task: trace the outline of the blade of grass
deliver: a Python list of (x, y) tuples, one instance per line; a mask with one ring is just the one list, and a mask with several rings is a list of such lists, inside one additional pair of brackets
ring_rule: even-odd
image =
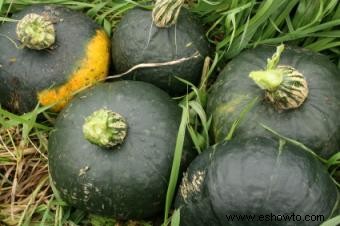
[(338, 216), (337, 216), (328, 220), (320, 225), (321, 226), (333, 226), (340, 225), (340, 215)]
[(259, 124), (266, 130), (278, 137), (298, 147), (299, 147), (305, 151), (309, 152), (311, 154), (321, 161), (323, 163), (327, 164), (327, 160), (321, 157), (315, 153), (316, 152), (312, 150), (302, 143), (290, 138), (284, 136), (275, 131), (269, 127), (261, 123)]
[(53, 194), (47, 204), (47, 206), (45, 212), (43, 214), (42, 220), (40, 222), (39, 226), (45, 226), (46, 224), (47, 219), (49, 215), (52, 202), (54, 198), (54, 196)]
[(336, 19), (338, 20), (329, 21), (324, 23), (307, 29), (301, 30), (299, 29), (278, 37), (275, 37), (263, 40), (258, 42), (257, 44), (272, 44), (281, 43), (298, 39), (305, 37), (309, 37), (313, 36), (314, 33), (334, 27), (339, 26), (340, 24), (340, 19)]
[(209, 132), (208, 134), (209, 128), (207, 126), (207, 117), (205, 112), (202, 106), (196, 101), (189, 101), (188, 106), (195, 111), (198, 115), (202, 124), (203, 130), (203, 135), (205, 139), (206, 143), (205, 142), (206, 149), (209, 145)]
[(34, 208), (29, 214), (29, 208), (35, 199), (38, 193), (45, 184), (45, 183), (48, 179), (48, 177), (45, 177), (37, 186), (35, 190), (34, 190), (26, 207), (19, 221), (18, 226), (22, 226), (21, 225), (25, 226), (29, 226), (31, 217), (33, 215), (34, 211)]
[(272, 37), (277, 33), (275, 32), (280, 30), (279, 28), (284, 22), (286, 20), (284, 19), (288, 17), (292, 10), (299, 1), (300, 0), (292, 0), (284, 7), (283, 11), (278, 12), (273, 15), (273, 17), (277, 17), (275, 19), (271, 20), (271, 22), (272, 26), (267, 26), (267, 28), (261, 35), (258, 40), (262, 40), (268, 38), (268, 37)]
[(176, 209), (173, 214), (171, 218), (171, 226), (179, 226), (180, 224), (180, 209)]
[(326, 165), (328, 169), (332, 167), (333, 166), (339, 166), (340, 164), (340, 152), (337, 152), (337, 153), (330, 157), (327, 161)]
[[(15, 120), (21, 124), (31, 124), (30, 117), (34, 117), (35, 116), (25, 117), (16, 115), (10, 112), (5, 110), (0, 107), (0, 115), (2, 115), (9, 118), (13, 120)], [(51, 128), (49, 127), (39, 123), (34, 122), (33, 127), (44, 130), (48, 130)]]
[(251, 100), (241, 112), (239, 116), (233, 123), (225, 139), (223, 140), (227, 141), (231, 140), (236, 130), (244, 119), (245, 117), (251, 110), (259, 98), (257, 97), (255, 97), (255, 98)]
[(168, 220), (169, 213), (173, 198), (177, 183), (178, 179), (181, 160), (184, 143), (184, 140), (186, 132), (186, 126), (188, 122), (189, 114), (189, 110), (188, 103), (185, 104), (187, 105), (179, 105), (182, 109), (182, 114), (181, 121), (178, 132), (177, 136), (175, 149), (174, 153), (173, 160), (170, 177), (166, 196), (165, 210), (164, 217), (164, 225)]
[(200, 134), (194, 130), (191, 126), (188, 126), (187, 128), (188, 130), (195, 147), (199, 154), (202, 152), (201, 145), (202, 147), (202, 141), (200, 140), (203, 140), (199, 138)]

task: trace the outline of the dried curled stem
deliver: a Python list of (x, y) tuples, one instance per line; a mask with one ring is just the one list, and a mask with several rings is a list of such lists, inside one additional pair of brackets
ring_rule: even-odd
[(172, 25), (176, 24), (181, 8), (184, 4), (184, 0), (156, 0), (156, 2), (152, 12), (152, 15), (153, 21), (157, 27), (163, 28), (172, 26)]

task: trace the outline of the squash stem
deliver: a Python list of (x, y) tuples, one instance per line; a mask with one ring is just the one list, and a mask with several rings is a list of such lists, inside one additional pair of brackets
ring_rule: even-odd
[(266, 70), (256, 71), (251, 72), (249, 76), (251, 78), (252, 78), (255, 83), (262, 89), (270, 91), (274, 91), (279, 87), (283, 80), (283, 71), (277, 68), (278, 63), (280, 59), (282, 53), (284, 49), (284, 45), (282, 44), (277, 47), (276, 51), (270, 59), (267, 59), (267, 65)]
[(265, 90), (265, 98), (274, 105), (274, 106), (278, 111), (297, 108), (302, 105), (307, 97), (309, 92), (307, 82), (304, 76), (296, 69), (290, 66), (286, 65), (278, 65), (282, 53), (284, 49), (283, 45), (278, 46), (276, 51), (271, 58), (267, 60), (267, 66), (265, 70), (254, 71), (250, 72), (249, 76), (261, 89)]
[(268, 59), (267, 60), (267, 70), (272, 70), (276, 69), (278, 64), (280, 60), (281, 55), (284, 50), (284, 44), (280, 44), (282, 45), (277, 46), (276, 52), (273, 54), (272, 58)]
[(176, 24), (181, 8), (184, 4), (184, 0), (156, 0), (156, 2), (152, 12), (152, 15), (153, 21), (157, 27), (163, 28), (172, 26), (172, 25)]
[(40, 50), (45, 49), (50, 47), (54, 44), (55, 40), (55, 30), (52, 21), (45, 15), (40, 15), (32, 13), (23, 17), (18, 23), (16, 29), (16, 33), (18, 38), (24, 46), (31, 49)]
[(115, 112), (105, 109), (101, 109), (94, 112), (89, 116), (85, 119), (85, 123), (83, 125), (83, 135), (89, 142), (99, 146), (103, 148), (111, 148), (119, 144), (123, 143), (127, 133), (127, 124), (123, 116)]
[(249, 77), (252, 78), (255, 83), (262, 89), (270, 91), (274, 91), (279, 87), (283, 80), (283, 74), (282, 70), (269, 70), (267, 71), (254, 71), (250, 73)]

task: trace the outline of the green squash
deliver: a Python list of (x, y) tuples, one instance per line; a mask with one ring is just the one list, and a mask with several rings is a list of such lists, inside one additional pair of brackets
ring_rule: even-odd
[[(284, 136), (294, 139), (308, 146), (323, 157), (328, 157), (340, 149), (340, 120), (338, 115), (340, 111), (340, 77), (339, 70), (324, 56), (304, 49), (288, 47), (281, 54), (276, 54), (278, 62), (276, 69), (260, 71), (266, 69), (267, 59), (271, 57), (275, 51), (275, 47), (261, 46), (254, 49), (248, 50), (233, 59), (221, 72), (208, 95), (207, 112), (213, 116), (212, 131), (216, 142), (220, 142), (225, 139), (234, 122), (244, 115), (235, 133), (235, 139), (241, 139), (256, 136), (266, 136), (271, 135), (260, 124), (268, 127)], [(264, 80), (263, 76), (274, 77), (269, 81)], [(281, 72), (287, 73), (284, 77), (280, 77)], [(270, 72), (280, 71), (278, 75)], [(271, 88), (279, 85), (279, 88)]]
[[(180, 208), (180, 226), (192, 225), (199, 226), (223, 226), (232, 225), (236, 226), (291, 225), (307, 226), (319, 225), (337, 212), (340, 197), (336, 186), (325, 168), (318, 159), (307, 152), (293, 145), (281, 143), (276, 140), (267, 138), (252, 138), (243, 140), (234, 140), (216, 145), (205, 151), (192, 162), (184, 176), (176, 198), (176, 208)], [(226, 218), (236, 216), (254, 217), (257, 221), (239, 221)], [(307, 215), (322, 215), (324, 220), (308, 221)], [(291, 221), (280, 219), (278, 215), (290, 217)]]
[[(136, 81), (119, 81), (119, 82), (100, 84), (81, 93), (59, 114), (54, 130), (50, 133), (49, 146), (49, 171), (53, 182), (63, 199), (75, 207), (97, 214), (110, 216), (119, 219), (139, 219), (153, 216), (163, 209), (171, 168), (177, 133), (181, 116), (180, 108), (165, 92), (150, 84)], [(186, 142), (183, 154), (183, 168), (194, 155), (191, 149), (191, 144)]]
[(112, 41), (112, 55), (113, 65), (117, 73), (121, 73), (127, 71), (136, 65), (147, 63), (162, 63), (186, 58), (190, 59), (171, 65), (143, 68), (132, 71), (124, 78), (142, 81), (154, 84), (174, 96), (178, 96), (187, 92), (187, 86), (174, 77), (177, 76), (198, 85), (200, 79), (205, 57), (209, 54), (209, 46), (204, 33), (197, 20), (185, 9), (181, 10), (176, 24), (165, 28), (159, 27), (153, 22), (152, 12), (144, 9), (134, 8), (124, 15), (121, 21), (113, 34)]
[(48, 106), (54, 104), (53, 110), (60, 111), (71, 98), (76, 91), (93, 84), (105, 78), (108, 73), (110, 57), (110, 41), (104, 30), (92, 20), (83, 14), (60, 6), (46, 5), (28, 6), (18, 13), (13, 14), (12, 19), (19, 20), (19, 23), (8, 22), (0, 25), (0, 97), (0, 104), (13, 112), (22, 113), (30, 111), (39, 103)]

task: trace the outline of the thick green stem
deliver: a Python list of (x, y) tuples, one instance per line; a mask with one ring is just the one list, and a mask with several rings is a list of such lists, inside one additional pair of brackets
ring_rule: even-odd
[(269, 70), (267, 71), (254, 71), (250, 73), (249, 77), (252, 78), (255, 83), (262, 89), (270, 91), (274, 91), (279, 87), (283, 80), (283, 71), (281, 70)]
[(55, 31), (54, 27), (52, 23), (48, 17), (32, 13), (22, 18), (17, 24), (16, 31), (18, 38), (22, 43), (25, 47), (38, 50), (45, 49), (50, 47), (54, 44), (55, 40)]
[(268, 59), (267, 60), (267, 70), (271, 70), (276, 69), (280, 60), (281, 55), (284, 50), (284, 45), (282, 44), (278, 46), (277, 47), (276, 51), (273, 55), (272, 58)]
[(267, 60), (267, 66), (265, 70), (256, 71), (252, 71), (249, 76), (261, 89), (265, 90), (265, 95), (266, 99), (270, 101), (278, 111), (282, 110), (298, 108), (304, 102), (308, 95), (308, 87), (307, 82), (304, 76), (298, 71), (294, 68), (290, 66), (284, 65), (278, 65), (282, 53), (284, 49), (283, 45), (278, 46), (276, 51), (271, 58)]
[(157, 27), (163, 28), (165, 27), (169, 27), (175, 24), (176, 24), (181, 8), (184, 4), (184, 0), (156, 0), (156, 2), (152, 12), (152, 15), (153, 21)]
[(101, 109), (94, 112), (89, 116), (85, 120), (83, 127), (83, 133), (85, 138), (90, 142), (104, 148), (111, 148), (119, 144), (123, 143), (127, 133), (127, 124), (124, 118), (119, 114), (115, 112), (105, 109)]

